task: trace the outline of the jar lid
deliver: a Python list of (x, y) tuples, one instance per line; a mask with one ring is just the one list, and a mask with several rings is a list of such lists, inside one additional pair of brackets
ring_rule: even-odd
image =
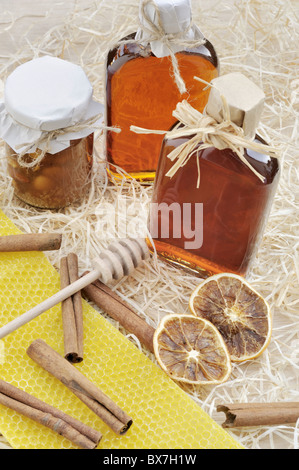
[[(45, 56), (27, 62), (17, 67), (8, 77), (4, 86), (4, 97), (0, 104), (0, 137), (17, 153), (25, 151), (33, 152), (38, 148), (43, 150), (47, 147), (47, 152), (54, 154), (69, 147), (71, 140), (82, 138), (96, 131), (103, 124), (104, 106), (93, 99), (93, 89), (83, 69), (79, 66), (68, 61), (49, 56)], [(48, 133), (58, 132), (48, 139)]]
[(90, 83), (82, 68), (72, 63), (55, 57), (46, 56), (25, 63), (16, 68), (6, 80), (4, 94), (5, 106), (10, 115), (19, 123), (34, 129), (49, 131), (60, 129), (78, 123), (84, 116), (92, 98), (93, 91)]

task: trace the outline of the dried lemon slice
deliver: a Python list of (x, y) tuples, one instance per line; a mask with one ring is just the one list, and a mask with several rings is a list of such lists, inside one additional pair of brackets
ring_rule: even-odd
[(223, 339), (216, 328), (208, 321), (204, 319), (189, 315), (170, 314), (164, 317), (156, 329), (153, 340), (155, 356), (159, 364), (164, 371), (175, 380), (188, 383), (197, 384), (216, 384), (221, 383), (227, 380), (231, 372), (231, 364), (228, 351)]
[(198, 317), (204, 318), (213, 323), (224, 339), (229, 351), (232, 361), (239, 362), (255, 358), (261, 354), (269, 344), (272, 328), (272, 320), (269, 306), (262, 296), (255, 291), (242, 277), (232, 274), (223, 273), (212, 276), (199, 285), (192, 294), (190, 299), (189, 306), (192, 313)]

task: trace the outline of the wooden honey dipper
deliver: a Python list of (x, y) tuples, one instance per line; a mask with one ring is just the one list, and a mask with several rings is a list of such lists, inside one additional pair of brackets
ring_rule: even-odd
[(127, 275), (131, 274), (140, 264), (144, 260), (149, 256), (149, 250), (144, 239), (124, 239), (113, 243), (96, 258), (93, 260), (93, 270), (72, 283), (41, 303), (2, 327), (0, 330), (0, 339), (6, 336), (32, 320), (38, 316), (95, 281), (99, 279), (105, 284), (113, 280), (118, 280)]

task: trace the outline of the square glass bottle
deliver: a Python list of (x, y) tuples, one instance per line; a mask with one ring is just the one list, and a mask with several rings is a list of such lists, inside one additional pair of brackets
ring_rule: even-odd
[[(119, 45), (108, 53), (106, 68), (106, 126), (117, 126), (121, 128), (121, 133), (106, 131), (106, 156), (108, 163), (108, 172), (117, 175), (114, 165), (119, 166), (133, 177), (141, 181), (153, 181), (154, 179), (163, 138), (159, 135), (138, 135), (129, 130), (131, 125), (152, 129), (168, 129), (175, 121), (172, 112), (177, 102), (182, 99), (188, 99), (199, 111), (203, 110), (208, 98), (209, 90), (204, 90), (204, 84), (194, 80), (194, 75), (209, 82), (218, 75), (218, 59), (214, 48), (210, 42), (205, 39), (197, 27), (192, 23), (190, 0), (155, 0), (155, 2), (140, 0), (140, 15), (141, 25), (140, 30), (121, 40)], [(175, 55), (180, 75), (186, 87), (186, 92), (181, 93), (174, 78), (173, 64), (169, 47)], [(152, 33), (146, 34), (149, 23), (153, 29), (160, 25), (161, 40), (153, 40)], [(165, 45), (165, 37), (171, 37), (169, 45)]]
[[(262, 91), (241, 74), (229, 74), (212, 81), (216, 88), (220, 87), (220, 94), (211, 92), (205, 114), (216, 117), (221, 124), (220, 95), (224, 96), (229, 106), (232, 121), (243, 129), (249, 145), (243, 148), (243, 160), (232, 148), (223, 146), (217, 147), (211, 145), (203, 148), (199, 142), (190, 156), (171, 178), (167, 175), (174, 163), (168, 158), (172, 151), (191, 141), (193, 135), (164, 139), (160, 156), (150, 212), (150, 229), (156, 251), (160, 257), (204, 277), (222, 272), (229, 272), (241, 275), (246, 275), (263, 233), (279, 178), (279, 164), (277, 158), (268, 154), (266, 142), (255, 133), (261, 110)], [(197, 185), (199, 170), (201, 182)]]

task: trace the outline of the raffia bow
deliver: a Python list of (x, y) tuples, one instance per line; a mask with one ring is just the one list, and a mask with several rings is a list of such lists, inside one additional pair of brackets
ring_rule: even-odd
[[(161, 18), (160, 12), (154, 0), (142, 0), (140, 7), (140, 13), (142, 17), (142, 23), (140, 26), (146, 35), (146, 40), (149, 42), (158, 41), (164, 44), (168, 49), (172, 64), (174, 80), (181, 94), (186, 93), (186, 86), (180, 72), (177, 58), (171, 46), (174, 45), (181, 45), (182, 50), (199, 46), (205, 44), (206, 40), (205, 38), (186, 40), (185, 36), (189, 32), (192, 27), (192, 21), (187, 29), (179, 33), (171, 34), (165, 33), (165, 32)], [(157, 23), (156, 25), (149, 17), (147, 10), (148, 5), (154, 6)], [(144, 42), (144, 40), (138, 40), (135, 39), (131, 40), (125, 40), (124, 44), (132, 43), (132, 44), (136, 43), (140, 44)], [(118, 43), (122, 45), (122, 42)]]
[(187, 141), (170, 152), (167, 156), (174, 163), (166, 175), (171, 178), (175, 175), (179, 168), (183, 167), (195, 154), (197, 158), (198, 177), (197, 186), (199, 188), (200, 177), (199, 152), (204, 149), (212, 147), (222, 150), (229, 147), (251, 171), (264, 183), (265, 179), (247, 160), (244, 155), (244, 149), (249, 149), (257, 152), (269, 154), (276, 154), (278, 150), (265, 144), (260, 143), (250, 139), (244, 135), (243, 129), (232, 122), (230, 118), (230, 114), (228, 105), (224, 97), (222, 96), (224, 117), (223, 121), (219, 123), (214, 118), (195, 109), (185, 100), (179, 103), (173, 113), (173, 115), (178, 121), (175, 127), (170, 131), (153, 130), (145, 129), (135, 126), (130, 127), (131, 131), (142, 134), (148, 134), (152, 133), (164, 135), (168, 139), (172, 139), (190, 137)]
[[(25, 143), (15, 149), (22, 148), (23, 150), (17, 154), (17, 161), (19, 166), (27, 168), (36, 168), (39, 166), (46, 154), (49, 150), (51, 141), (56, 139), (57, 137), (71, 133), (79, 132), (88, 128), (97, 128), (101, 130), (109, 130), (115, 132), (121, 132), (121, 129), (114, 127), (107, 127), (103, 125), (95, 126), (95, 123), (101, 118), (101, 114), (96, 116), (89, 119), (67, 127), (47, 132), (43, 132), (40, 138), (32, 143)], [(30, 152), (35, 154), (29, 162), (27, 157)], [(39, 149), (43, 146), (43, 150)], [(35, 148), (37, 150), (32, 150)]]

